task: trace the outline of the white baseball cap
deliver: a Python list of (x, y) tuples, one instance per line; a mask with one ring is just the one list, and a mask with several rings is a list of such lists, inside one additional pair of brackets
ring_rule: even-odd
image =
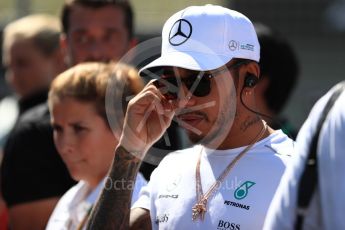
[(234, 58), (239, 58), (248, 59), (259, 62), (260, 56), (260, 47), (254, 27), (251, 21), (244, 15), (236, 11), (219, 6), (209, 4), (204, 6), (191, 6), (176, 13), (168, 19), (164, 25), (162, 32), (162, 43), (161, 56), (141, 69), (140, 73), (153, 67), (172, 66), (193, 70), (204, 71), (216, 69), (224, 65)]

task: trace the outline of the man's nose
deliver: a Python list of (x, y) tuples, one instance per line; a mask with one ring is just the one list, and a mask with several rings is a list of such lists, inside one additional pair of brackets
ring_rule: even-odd
[(91, 45), (88, 48), (88, 56), (86, 61), (91, 61), (104, 62), (108, 62), (110, 61), (110, 57), (108, 57), (107, 53), (109, 52), (102, 42), (100, 41), (93, 41)]
[(178, 101), (178, 107), (181, 108), (194, 106), (196, 103), (196, 99), (194, 95), (188, 89), (183, 83), (179, 90)]

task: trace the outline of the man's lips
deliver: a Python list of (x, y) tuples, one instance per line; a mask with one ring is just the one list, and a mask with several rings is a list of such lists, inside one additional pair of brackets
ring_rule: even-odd
[(199, 115), (195, 114), (182, 114), (184, 115), (179, 115), (178, 118), (185, 122), (189, 122), (187, 123), (194, 122), (199, 122), (204, 119), (204, 116)]

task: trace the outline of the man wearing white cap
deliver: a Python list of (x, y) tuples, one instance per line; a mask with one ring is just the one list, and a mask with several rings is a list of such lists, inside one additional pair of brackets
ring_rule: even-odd
[(107, 185), (122, 180), (132, 182), (147, 151), (162, 135), (173, 119), (186, 129), (189, 138), (195, 145), (190, 148), (174, 152), (165, 157), (152, 175), (148, 186), (141, 191), (141, 196), (130, 212), (131, 189), (118, 189), (106, 186), (89, 219), (88, 229), (131, 229), (262, 229), (267, 210), (293, 148), (293, 142), (280, 130), (275, 132), (258, 116), (255, 104), (255, 88), (260, 72), (259, 66), (260, 48), (254, 28), (249, 19), (240, 13), (219, 6), (207, 5), (190, 7), (178, 12), (168, 19), (163, 28), (161, 57), (141, 69), (141, 74), (155, 78), (135, 97), (129, 102), (124, 127), (109, 176)]

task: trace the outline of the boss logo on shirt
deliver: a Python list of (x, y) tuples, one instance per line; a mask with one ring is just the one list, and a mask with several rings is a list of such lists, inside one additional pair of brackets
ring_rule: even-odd
[(168, 214), (161, 214), (163, 215), (156, 216), (155, 223), (156, 225), (157, 223), (157, 225), (161, 223), (165, 223), (168, 222), (169, 219)]
[(242, 229), (240, 228), (240, 224), (237, 224), (232, 222), (221, 220), (219, 220), (217, 228), (219, 230), (238, 230)]
[(256, 183), (251, 181), (247, 181), (245, 182), (236, 189), (234, 193), (234, 197), (238, 200), (244, 199), (248, 194), (250, 188), (256, 184)]

